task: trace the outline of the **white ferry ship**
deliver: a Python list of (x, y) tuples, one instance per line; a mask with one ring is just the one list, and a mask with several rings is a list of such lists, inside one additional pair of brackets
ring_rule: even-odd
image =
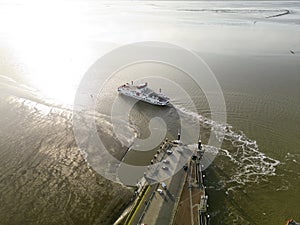
[(127, 83), (117, 88), (119, 93), (136, 99), (155, 105), (164, 106), (168, 104), (169, 102), (169, 98), (163, 94), (162, 95), (161, 90), (160, 88), (160, 93), (155, 93), (152, 89), (148, 88), (148, 86), (147, 82), (139, 85), (134, 85), (132, 81), (131, 84)]

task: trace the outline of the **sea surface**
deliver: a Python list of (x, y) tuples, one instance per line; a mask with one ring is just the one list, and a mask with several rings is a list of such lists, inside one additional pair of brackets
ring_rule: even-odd
[[(12, 1), (0, 0), (0, 204), (0, 224), (113, 224), (133, 197), (133, 189), (104, 179), (87, 161), (86, 153), (77, 146), (73, 130), (73, 107), (76, 91), (84, 75), (98, 59), (112, 50), (123, 45), (143, 41), (156, 41), (172, 43), (190, 50), (202, 58), (217, 79), (222, 89), (226, 105), (227, 122), (214, 121), (205, 94), (187, 74), (173, 66), (152, 62), (140, 62), (121, 69), (111, 77), (104, 90), (99, 90), (98, 96), (89, 96), (95, 101), (98, 134), (116, 157), (134, 165), (148, 165), (161, 143), (151, 150), (142, 152), (131, 150), (124, 156), (128, 148), (114, 134), (110, 118), (111, 104), (114, 100), (125, 103), (132, 100), (118, 95), (116, 88), (124, 82), (141, 81), (140, 77), (147, 73), (149, 85), (157, 91), (160, 87), (171, 99), (172, 106), (162, 108), (139, 102), (129, 112), (130, 124), (118, 123), (137, 137), (146, 138), (151, 134), (148, 125), (152, 117), (163, 118), (167, 126), (167, 139), (176, 138), (180, 118), (192, 126), (196, 123), (200, 123), (200, 133), (203, 144), (207, 144), (211, 130), (226, 129), (222, 147), (215, 149), (218, 155), (206, 171), (206, 185), (209, 196), (209, 212), (212, 218), (211, 224), (283, 224), (290, 218), (300, 221), (300, 32), (300, 3), (296, 1), (97, 1), (93, 0), (61, 1)], [(168, 80), (175, 82), (190, 96), (190, 101), (186, 100)], [(129, 135), (122, 138), (129, 143), (135, 138)]]

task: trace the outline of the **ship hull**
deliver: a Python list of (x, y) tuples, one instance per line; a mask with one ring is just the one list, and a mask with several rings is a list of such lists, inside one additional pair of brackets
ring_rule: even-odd
[(131, 98), (136, 99), (140, 101), (141, 101), (154, 105), (160, 106), (164, 106), (168, 105), (169, 102), (168, 101), (164, 102), (157, 102), (159, 101), (155, 102), (148, 99), (148, 98), (135, 95), (130, 94), (126, 92), (119, 90), (118, 89), (119, 94), (121, 94)]

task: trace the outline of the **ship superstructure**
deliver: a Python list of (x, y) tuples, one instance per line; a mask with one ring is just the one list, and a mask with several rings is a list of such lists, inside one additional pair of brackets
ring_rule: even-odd
[(127, 83), (117, 88), (119, 93), (136, 99), (155, 105), (164, 106), (168, 104), (169, 102), (169, 98), (163, 94), (161, 92), (161, 88), (159, 93), (154, 92), (152, 89), (148, 88), (148, 84), (147, 82), (142, 84), (136, 85), (134, 85), (132, 81), (131, 84)]

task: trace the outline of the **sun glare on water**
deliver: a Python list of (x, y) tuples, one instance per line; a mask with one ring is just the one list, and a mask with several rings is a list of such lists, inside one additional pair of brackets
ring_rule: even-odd
[(82, 22), (82, 13), (79, 8), (73, 5), (71, 7), (62, 1), (38, 1), (33, 0), (29, 1), (10, 2), (5, 10), (5, 15), (0, 16), (2, 31), (7, 37), (20, 61), (26, 68), (26, 77), (33, 86), (42, 92), (45, 97), (56, 100), (60, 103), (67, 104), (72, 104), (77, 86), (89, 63), (88, 59), (90, 58), (86, 42), (86, 28)]

